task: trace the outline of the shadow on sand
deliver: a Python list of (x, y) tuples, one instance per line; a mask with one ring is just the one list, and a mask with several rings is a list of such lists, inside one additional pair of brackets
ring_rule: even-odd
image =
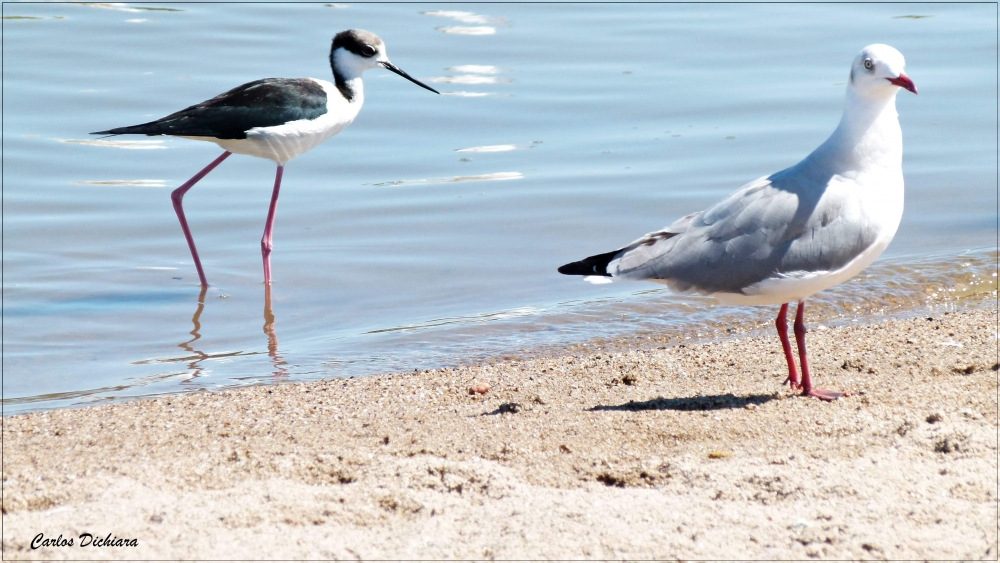
[(636, 411), (659, 410), (692, 411), (703, 411), (745, 408), (749, 404), (758, 405), (780, 398), (778, 394), (739, 396), (724, 394), (692, 397), (668, 398), (659, 397), (646, 401), (632, 401), (618, 405), (598, 405), (586, 410), (591, 411)]

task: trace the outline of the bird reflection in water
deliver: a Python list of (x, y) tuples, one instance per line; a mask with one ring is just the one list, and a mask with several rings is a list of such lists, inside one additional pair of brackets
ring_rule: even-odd
[(278, 339), (274, 327), (275, 323), (275, 319), (272, 308), (271, 288), (271, 284), (265, 282), (264, 307), (264, 320), (263, 331), (267, 338), (267, 342), (268, 354), (275, 368), (274, 377), (285, 377), (288, 373), (287, 363), (278, 352)]
[(200, 331), (201, 328), (200, 317), (204, 309), (208, 286), (202, 286), (198, 299), (198, 306), (192, 318), (193, 329), (189, 333), (193, 338), (177, 345), (190, 354), (186, 359), (191, 361), (187, 364), (191, 374), (189, 380), (195, 379), (201, 376), (203, 369), (199, 363), (211, 356), (202, 351), (193, 348), (192, 344), (201, 338)]
[[(204, 310), (208, 286), (202, 286), (198, 299), (198, 305), (191, 319), (193, 327), (189, 333), (193, 337), (177, 345), (188, 353), (184, 357), (172, 360), (158, 360), (162, 361), (175, 361), (179, 360), (187, 362), (190, 374), (186, 381), (192, 381), (200, 377), (205, 369), (201, 364), (204, 360), (236, 356), (255, 355), (261, 352), (229, 352), (210, 354), (194, 348), (193, 344), (201, 339), (201, 326), (200, 317)], [(265, 285), (264, 304), (263, 314), (264, 318), (263, 331), (267, 339), (267, 353), (274, 368), (273, 377), (283, 377), (288, 375), (287, 363), (282, 357), (278, 349), (279, 343), (275, 330), (275, 319), (272, 307), (271, 289), (270, 285)]]

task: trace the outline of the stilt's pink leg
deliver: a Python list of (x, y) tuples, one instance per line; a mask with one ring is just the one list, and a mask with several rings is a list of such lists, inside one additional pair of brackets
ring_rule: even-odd
[(794, 327), (794, 331), (799, 354), (802, 376), (801, 387), (803, 391), (803, 395), (811, 396), (826, 401), (833, 401), (845, 396), (851, 395), (849, 393), (818, 389), (813, 388), (808, 365), (806, 346), (805, 342), (806, 330), (804, 322), (804, 301), (800, 301), (798, 305)]
[(261, 244), (264, 272), (264, 281), (266, 285), (271, 283), (270, 263), (269, 257), (273, 247), (272, 240), (273, 226), (283, 170), (283, 166), (279, 165), (277, 169), (274, 186)]
[(788, 303), (784, 303), (781, 307), (779, 314), (776, 320), (776, 326), (781, 342), (788, 368), (788, 376), (783, 383), (790, 383), (790, 387), (797, 390), (801, 388), (799, 378), (792, 351), (787, 329), (787, 318)]
[(207, 287), (208, 283), (191, 233), (182, 208), (182, 200), (186, 192), (230, 155), (233, 153), (226, 151), (220, 156), (193, 177), (172, 192), (171, 197), (174, 210), (177, 215), (191, 252), (200, 280), (202, 286)]

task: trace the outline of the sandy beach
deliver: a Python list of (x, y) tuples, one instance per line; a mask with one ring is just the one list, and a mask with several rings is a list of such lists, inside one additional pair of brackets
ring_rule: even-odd
[[(798, 396), (783, 386), (785, 363), (775, 334), (620, 352), (569, 353), (457, 368), (179, 396), (3, 418), (3, 554), (5, 559), (521, 558), (764, 559), (997, 559), (997, 320), (994, 297), (963, 311), (810, 332), (810, 359), (818, 386), (858, 393), (831, 404)], [(40, 533), (43, 539), (73, 538), (74, 546), (30, 547)], [(111, 546), (79, 545), (84, 532)]]

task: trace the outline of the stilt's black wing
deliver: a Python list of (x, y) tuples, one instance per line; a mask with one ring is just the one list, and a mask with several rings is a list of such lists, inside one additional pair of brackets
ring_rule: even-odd
[(327, 99), (325, 90), (316, 82), (310, 79), (292, 79), (270, 78), (247, 83), (204, 102), (192, 106), (152, 122), (91, 133), (109, 135), (132, 134), (212, 137), (219, 139), (246, 139), (246, 131), (253, 128), (277, 126), (291, 121), (316, 119), (326, 113)]

